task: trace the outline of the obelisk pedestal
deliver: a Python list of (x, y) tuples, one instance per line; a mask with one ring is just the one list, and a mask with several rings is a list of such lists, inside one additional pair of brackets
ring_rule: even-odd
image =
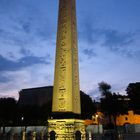
[(73, 139), (78, 140), (85, 140), (85, 126), (83, 122), (83, 120), (73, 119), (51, 119), (53, 120), (48, 120), (49, 124), (49, 130), (48, 128), (49, 135), (48, 135), (50, 140), (54, 138), (57, 140), (75, 140)]
[(76, 119), (75, 115), (76, 116), (80, 116), (81, 112), (80, 94), (79, 87), (79, 77), (78, 56), (77, 34), (76, 19), (76, 7), (75, 0), (59, 0), (59, 6), (58, 27), (57, 34), (56, 53), (55, 72), (54, 81), (53, 96), (52, 111), (54, 115), (52, 120), (48, 120), (49, 126), (48, 130), (49, 138), (52, 140), (56, 139), (59, 140), (74, 140), (74, 139), (78, 140), (82, 139), (83, 140), (85, 139), (85, 128), (83, 120)]

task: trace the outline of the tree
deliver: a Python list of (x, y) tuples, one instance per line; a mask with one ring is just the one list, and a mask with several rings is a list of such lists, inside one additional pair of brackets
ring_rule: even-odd
[(111, 90), (110, 92), (111, 88), (111, 87), (112, 86), (107, 83), (103, 81), (100, 83), (98, 83), (99, 88), (98, 86), (100, 93), (101, 91), (101, 100), (100, 98), (101, 102), (101, 108), (104, 113), (104, 114), (108, 114), (110, 117), (112, 108), (111, 106), (112, 96)]
[[(69, 117), (69, 115), (72, 115), (66, 113), (61, 116), (60, 115), (59, 113), (53, 114), (52, 111), (52, 97), (51, 100), (48, 102), (39, 107), (38, 105), (18, 105), (18, 117), (17, 125), (21, 125), (21, 122), (24, 126), (24, 124), (29, 125), (41, 125), (45, 123), (47, 119), (48, 117), (49, 119), (52, 115), (54, 118), (57, 117)], [(96, 103), (92, 101), (91, 97), (82, 91), (80, 91), (81, 105), (81, 113), (80, 118), (84, 119), (91, 118), (92, 116), (96, 111)], [(21, 118), (24, 117), (24, 121), (21, 121)], [(75, 118), (75, 115), (74, 116)]]
[[(0, 124), (1, 126), (10, 125), (10, 126), (13, 125), (19, 126), (23, 125), (27, 126), (28, 125), (44, 125), (46, 124), (46, 120), (52, 116), (52, 98), (41, 106), (38, 104), (20, 104), (13, 98), (0, 98)], [(83, 92), (81, 91), (80, 90), (81, 104), (81, 113), (80, 117), (83, 119), (91, 118), (92, 116), (96, 111), (96, 103), (92, 101), (91, 97)], [(78, 117), (76, 116), (74, 116), (74, 117)], [(51, 92), (50, 94), (52, 94)], [(52, 93), (52, 90), (51, 91)], [(79, 117), (79, 114), (78, 116)]]
[(12, 121), (14, 119), (14, 115), (16, 111), (16, 100), (13, 98), (0, 98), (0, 119), (7, 122), (10, 121)]
[(127, 109), (127, 107), (125, 105), (125, 101), (123, 99), (124, 97), (122, 95), (114, 93), (111, 92), (111, 87), (108, 83), (104, 82), (102, 82), (98, 84), (99, 86), (99, 91), (100, 91), (102, 96), (100, 100), (101, 100), (101, 109), (104, 114), (109, 118), (109, 125), (112, 125), (112, 120), (111, 118), (113, 117), (114, 126), (116, 127), (116, 119), (117, 115), (121, 113), (122, 114), (126, 113)]
[(84, 91), (80, 91), (81, 103), (81, 118), (84, 119), (91, 119), (92, 115), (96, 112), (96, 103), (92, 101), (91, 97), (83, 92)]
[(15, 117), (17, 107), (17, 103), (15, 99), (14, 98), (10, 98), (10, 97), (8, 98), (0, 98), (0, 126), (3, 126), (3, 133), (5, 130), (5, 126), (8, 125), (13, 125)]
[(99, 89), (100, 93), (101, 91), (101, 95), (102, 97), (106, 97), (106, 98), (110, 96), (111, 94), (111, 90), (110, 92), (111, 88), (111, 87), (112, 86), (107, 83), (103, 81), (100, 83), (98, 83)]
[(117, 115), (122, 114), (126, 114), (128, 110), (128, 107), (125, 100), (125, 96), (121, 95), (118, 93), (119, 94), (113, 93), (110, 101), (111, 108), (110, 112), (111, 110), (111, 114), (113, 118), (115, 129), (116, 127), (116, 119)]
[(135, 110), (133, 111), (137, 111), (140, 110), (140, 82), (136, 82), (138, 83), (130, 83), (127, 88), (126, 91), (127, 94), (130, 99), (130, 103), (129, 101), (130, 105), (130, 109)]

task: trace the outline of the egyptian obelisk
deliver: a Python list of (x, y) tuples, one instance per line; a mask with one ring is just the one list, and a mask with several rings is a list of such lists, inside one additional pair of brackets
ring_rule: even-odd
[(77, 34), (76, 12), (76, 1), (74, 0), (59, 0), (59, 5), (58, 26), (57, 34), (56, 53), (55, 67), (54, 84), (53, 93), (52, 112), (55, 114), (59, 114), (59, 118), (56, 117), (50, 120), (48, 120), (49, 126), (48, 132), (51, 140), (52, 139), (62, 140), (65, 139), (69, 140), (78, 139), (75, 137), (79, 137), (79, 138), (84, 140), (85, 138), (85, 127), (82, 120), (81, 120), (74, 118), (70, 118), (66, 117), (69, 113), (71, 117), (72, 115), (73, 114), (80, 115), (81, 111), (80, 95), (79, 86), (79, 76), (78, 59), (78, 55)]
[(57, 37), (56, 52), (55, 73), (54, 83), (53, 96), (53, 102), (52, 111), (55, 112), (67, 112), (71, 113), (80, 114), (81, 111), (80, 106), (80, 102), (79, 83), (79, 79), (78, 60), (78, 56), (77, 39), (76, 18), (76, 13), (75, 0), (60, 0), (59, 6), (58, 27)]

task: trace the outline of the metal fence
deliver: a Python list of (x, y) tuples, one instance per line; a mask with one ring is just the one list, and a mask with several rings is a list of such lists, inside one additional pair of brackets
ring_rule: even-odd
[(38, 134), (33, 133), (29, 133), (27, 134), (0, 134), (0, 140), (47, 140), (48, 139), (47, 134), (45, 134), (43, 135), (38, 133)]
[[(122, 135), (118, 134), (119, 135), (110, 134), (106, 135), (96, 134), (91, 137), (87, 137), (86, 140), (140, 140), (140, 133), (135, 133), (137, 134), (120, 134)], [(28, 133), (30, 134), (25, 134), (25, 135), (24, 137), (22, 133), (21, 135), (19, 134), (0, 134), (0, 140), (48, 140), (48, 138), (47, 134), (41, 135), (43, 134), (32, 134)]]
[(92, 137), (87, 137), (87, 139), (85, 140), (140, 140), (140, 133), (120, 133), (122, 134), (118, 133), (106, 133), (104, 134), (93, 134)]
[[(0, 127), (0, 140), (48, 140), (48, 135), (47, 126), (29, 126), (27, 127), (5, 127), (5, 129), (4, 129)], [(121, 128), (118, 129), (118, 132), (117, 132), (113, 130), (103, 131), (103, 133), (91, 133), (87, 132), (86, 139), (87, 140), (140, 140), (140, 132), (136, 129), (137, 131), (130, 132), (129, 127), (125, 130)]]

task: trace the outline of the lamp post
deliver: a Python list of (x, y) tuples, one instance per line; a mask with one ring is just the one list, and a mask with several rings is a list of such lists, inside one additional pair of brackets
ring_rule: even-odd
[(22, 115), (21, 120), (21, 126), (23, 126), (24, 118)]
[(25, 128), (23, 131), (22, 128), (24, 120), (24, 117), (22, 115), (21, 120), (21, 130), (22, 140), (25, 140), (26, 135)]
[(99, 133), (99, 116), (100, 115), (96, 114), (97, 123), (98, 127), (98, 135)]
[(24, 121), (24, 117), (22, 115), (21, 119), (22, 123)]

